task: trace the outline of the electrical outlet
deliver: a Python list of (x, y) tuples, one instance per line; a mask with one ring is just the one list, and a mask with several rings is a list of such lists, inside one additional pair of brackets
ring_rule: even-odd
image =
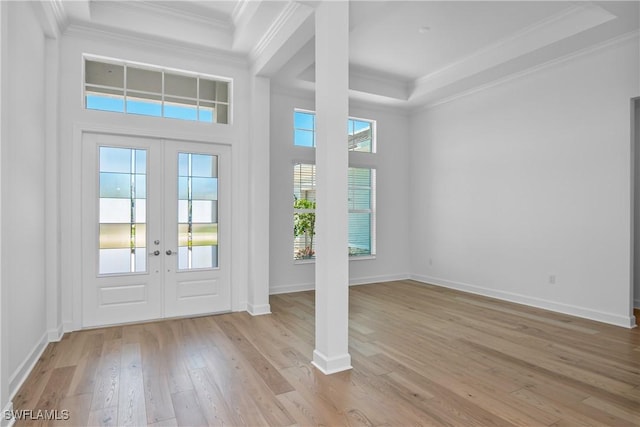
[(556, 275), (552, 274), (548, 276), (550, 277), (549, 278), (548, 280), (549, 284), (556, 284)]

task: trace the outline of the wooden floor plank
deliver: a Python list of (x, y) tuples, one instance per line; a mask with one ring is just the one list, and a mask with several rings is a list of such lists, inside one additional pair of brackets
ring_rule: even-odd
[(118, 411), (117, 424), (120, 426), (138, 426), (147, 424), (146, 410), (140, 349), (140, 343), (130, 343), (122, 345), (121, 368), (121, 377), (119, 387)]
[(112, 427), (117, 426), (118, 406), (113, 406), (111, 407), (101, 408), (91, 411), (89, 415), (88, 424), (86, 425), (91, 426)]
[(122, 346), (121, 339), (116, 339), (105, 342), (101, 356), (99, 369), (96, 376), (91, 407), (91, 411), (97, 411), (104, 408), (117, 407), (119, 391), (121, 362), (121, 350)]
[(272, 315), (255, 317), (242, 313), (167, 320), (73, 332), (59, 342), (49, 344), (12, 402), (17, 410), (69, 411), (70, 420), (21, 419), (15, 425), (166, 426), (202, 425), (227, 426), (349, 425), (353, 426), (396, 425), (461, 426), (640, 426), (640, 332), (447, 289), (406, 280), (350, 287), (350, 351), (353, 370), (326, 377), (310, 364), (315, 344), (314, 295), (313, 291), (270, 296)]
[(200, 426), (207, 425), (207, 421), (202, 412), (196, 394), (192, 389), (178, 393), (172, 394), (173, 406), (176, 417), (177, 424), (183, 426)]
[(73, 408), (73, 412), (69, 411), (68, 414), (64, 413), (62, 409), (57, 416), (57, 420), (54, 420), (53, 425), (56, 426), (82, 426), (88, 424), (92, 398), (92, 393), (88, 393), (84, 394), (76, 394), (63, 398), (60, 402), (60, 408)]
[(100, 363), (105, 335), (98, 333), (88, 336), (86, 341), (85, 341), (81, 357), (76, 366), (75, 372), (70, 387), (70, 395), (92, 393), (95, 386), (95, 379)]

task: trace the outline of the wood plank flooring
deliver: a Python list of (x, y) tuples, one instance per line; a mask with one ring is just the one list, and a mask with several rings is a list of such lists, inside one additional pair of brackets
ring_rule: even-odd
[(285, 426), (292, 425), (407, 426), (411, 425), (458, 426), (604, 426), (640, 426), (640, 329), (630, 330), (409, 281), (398, 281), (350, 288), (350, 348), (353, 370), (325, 377), (309, 364), (314, 346), (314, 293), (310, 292), (271, 296), (272, 315), (253, 317), (244, 313), (171, 320), (67, 333), (61, 341), (49, 345), (13, 401), (15, 410), (68, 410), (69, 420), (18, 421), (16, 425), (185, 426)]

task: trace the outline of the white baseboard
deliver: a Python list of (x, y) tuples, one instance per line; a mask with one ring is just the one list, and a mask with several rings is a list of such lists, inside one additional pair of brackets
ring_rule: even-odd
[(270, 308), (270, 304), (261, 304), (259, 305), (247, 304), (247, 311), (253, 316), (271, 314)]
[(351, 286), (370, 284), (377, 283), (394, 281), (405, 280), (409, 279), (410, 275), (406, 273), (403, 274), (387, 275), (366, 277), (350, 279), (349, 284)]
[(274, 286), (270, 287), (269, 295), (272, 295), (299, 292), (313, 290), (315, 289), (315, 283), (305, 283), (307, 284), (286, 285), (282, 285)]
[(14, 425), (16, 421), (15, 417), (13, 415), (13, 402), (9, 401), (4, 408), (2, 414), (2, 418), (0, 422), (0, 426), (5, 427), (10, 427)]
[(28, 376), (31, 372), (47, 346), (49, 333), (46, 331), (25, 359), (10, 377), (9, 384), (9, 395), (12, 400), (13, 398)]
[(330, 358), (321, 353), (317, 350), (314, 350), (313, 355), (313, 359), (312, 364), (322, 372), (327, 375), (347, 370), (352, 369), (351, 362), (351, 358), (348, 353), (335, 357)]
[(420, 282), (480, 295), (548, 310), (609, 324), (626, 328), (634, 328), (636, 324), (633, 316), (624, 316), (571, 305), (523, 295), (491, 289), (475, 285), (450, 281), (445, 279), (420, 275), (411, 275), (411, 279)]
[[(349, 286), (353, 286), (400, 280), (406, 280), (412, 277), (407, 273), (400, 274), (363, 277), (350, 279)], [(305, 284), (285, 285), (278, 285), (270, 287), (270, 295), (300, 292), (304, 291), (315, 290), (315, 283), (303, 283)]]
[(62, 338), (64, 334), (63, 329), (63, 325), (61, 324), (55, 328), (48, 331), (48, 341), (51, 342), (59, 342)]

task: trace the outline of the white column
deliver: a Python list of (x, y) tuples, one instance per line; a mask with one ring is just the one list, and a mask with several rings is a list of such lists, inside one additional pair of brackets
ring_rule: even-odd
[(249, 219), (250, 229), (249, 244), (249, 282), (247, 310), (253, 315), (270, 314), (269, 293), (269, 244), (270, 162), (270, 102), (270, 79), (265, 77), (253, 76), (252, 81), (252, 101), (250, 141), (250, 205)]
[(322, 1), (315, 11), (316, 45), (316, 202), (316, 261), (315, 265), (316, 295), (315, 317), (316, 323), (316, 344), (312, 363), (325, 374), (351, 369), (351, 360), (348, 351), (348, 158), (347, 137), (348, 105), (348, 69), (349, 5), (347, 1)]
[(59, 38), (45, 38), (45, 63), (48, 70), (45, 74), (46, 130), (45, 140), (46, 172), (46, 189), (45, 202), (47, 209), (44, 238), (46, 251), (46, 280), (45, 284), (46, 290), (47, 320), (48, 338), (50, 342), (59, 341), (62, 337), (63, 332), (61, 310), (62, 305), (60, 279), (60, 243), (59, 232), (60, 228), (59, 215), (59, 147), (58, 143), (59, 79)]

